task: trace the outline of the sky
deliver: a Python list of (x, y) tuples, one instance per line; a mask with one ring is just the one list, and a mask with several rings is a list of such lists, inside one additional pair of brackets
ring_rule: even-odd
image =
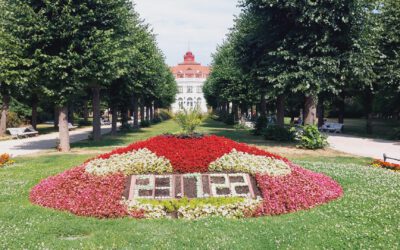
[(167, 64), (172, 66), (183, 61), (183, 56), (190, 46), (191, 51), (195, 54), (197, 62), (207, 65), (211, 64), (211, 54), (215, 52), (216, 46), (222, 42), (225, 36), (233, 25), (233, 20), (235, 15), (239, 14), (239, 9), (236, 0), (133, 0), (136, 6), (136, 10), (146, 22), (150, 24), (154, 32), (157, 36), (158, 45), (164, 53), (166, 57)]

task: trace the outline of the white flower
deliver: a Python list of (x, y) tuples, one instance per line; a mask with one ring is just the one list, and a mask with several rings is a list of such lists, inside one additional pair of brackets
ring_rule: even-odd
[(283, 176), (291, 173), (291, 169), (284, 161), (276, 159), (270, 157), (253, 155), (247, 153), (241, 152), (236, 151), (236, 149), (232, 149), (231, 153), (223, 155), (222, 157), (213, 162), (209, 166), (209, 170), (219, 172), (225, 171), (230, 172), (243, 172), (253, 174), (253, 175), (257, 173), (266, 174), (272, 176)]
[(139, 150), (130, 152), (129, 153), (112, 155), (109, 159), (96, 159), (89, 162), (86, 166), (86, 171), (91, 174), (102, 176), (116, 173), (120, 172), (126, 175), (144, 174), (149, 173), (160, 174), (174, 172), (171, 163), (167, 159), (163, 157), (159, 157), (148, 149), (144, 148)]

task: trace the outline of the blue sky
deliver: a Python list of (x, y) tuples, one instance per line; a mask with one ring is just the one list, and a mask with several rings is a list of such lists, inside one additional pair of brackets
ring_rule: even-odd
[(215, 50), (216, 46), (222, 42), (226, 34), (233, 25), (234, 16), (239, 13), (236, 0), (133, 0), (136, 5), (136, 9), (145, 20), (152, 26), (160, 47), (165, 54), (168, 65), (174, 65), (183, 60), (183, 54), (187, 51), (189, 42), (191, 50), (195, 55), (197, 61), (206, 65), (211, 62), (211, 55)]

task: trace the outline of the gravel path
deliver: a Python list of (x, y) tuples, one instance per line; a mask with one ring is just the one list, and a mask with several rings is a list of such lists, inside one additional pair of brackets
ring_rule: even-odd
[[(345, 135), (339, 134), (328, 134), (328, 140), (330, 147), (336, 150), (355, 155), (360, 156), (369, 157), (379, 159), (383, 159), (383, 155), (384, 153), (390, 157), (400, 159), (400, 141), (391, 141), (379, 139), (364, 138)], [(394, 163), (400, 163), (395, 161), (390, 161)]]
[[(56, 133), (52, 133), (29, 138), (9, 140), (0, 142), (0, 154), (5, 153), (11, 154), (13, 157), (18, 156), (33, 154), (41, 152), (45, 150), (54, 149), (56, 145), (58, 137), (58, 132), (54, 132)], [(80, 141), (88, 139), (88, 136), (92, 130), (91, 126), (86, 128), (78, 129), (70, 132), (70, 141), (71, 143)], [(109, 133), (111, 130), (111, 126), (102, 126), (102, 134)]]

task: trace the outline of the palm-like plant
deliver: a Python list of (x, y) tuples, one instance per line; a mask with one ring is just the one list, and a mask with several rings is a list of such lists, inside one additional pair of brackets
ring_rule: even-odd
[(193, 109), (189, 110), (183, 109), (183, 110), (175, 114), (174, 119), (178, 124), (181, 128), (183, 133), (186, 134), (193, 134), (198, 126), (204, 121), (205, 117), (203, 113), (198, 109)]

